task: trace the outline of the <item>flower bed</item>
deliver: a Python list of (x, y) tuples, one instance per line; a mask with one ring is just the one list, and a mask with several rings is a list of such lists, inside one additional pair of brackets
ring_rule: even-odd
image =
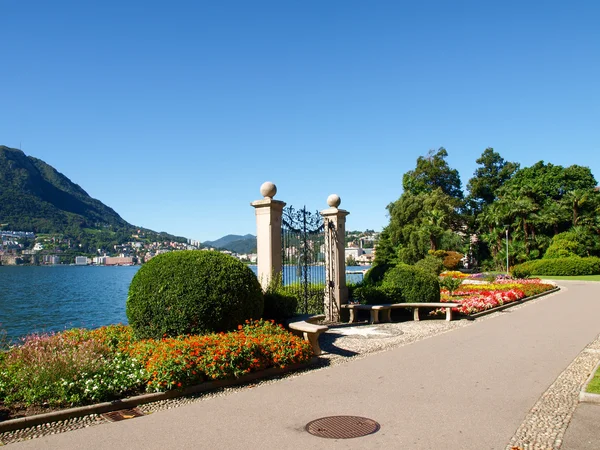
[(458, 308), (453, 308), (453, 311), (468, 315), (478, 313), (482, 311), (490, 309), (547, 291), (555, 287), (551, 284), (543, 283), (538, 279), (514, 280), (498, 280), (494, 283), (475, 285), (461, 285), (460, 289), (453, 292), (451, 297), (448, 291), (442, 290), (441, 297), (441, 302), (457, 302), (461, 304)]
[(445, 271), (439, 274), (440, 277), (444, 277), (461, 278), (461, 279), (470, 277), (470, 275), (459, 271)]
[(93, 330), (76, 329), (54, 334), (31, 335), (25, 338), (22, 344), (0, 353), (0, 409), (9, 409), (2, 415), (12, 418), (19, 409), (40, 406), (59, 408), (95, 403), (147, 392), (165, 391), (198, 384), (204, 381), (233, 378), (271, 367), (283, 368), (288, 365), (309, 361), (313, 353), (310, 344), (284, 330), (280, 325), (261, 320), (247, 322), (234, 332), (153, 340), (136, 341), (129, 326), (115, 325)]

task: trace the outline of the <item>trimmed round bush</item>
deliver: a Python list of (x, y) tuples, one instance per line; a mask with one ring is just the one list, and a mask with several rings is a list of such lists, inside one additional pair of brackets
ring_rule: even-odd
[(556, 276), (569, 276), (592, 275), (600, 274), (600, 258), (594, 257), (569, 257), (565, 258), (556, 258), (535, 260), (526, 262), (516, 266), (512, 269), (528, 271), (531, 275)]
[(370, 269), (366, 272), (363, 278), (363, 284), (373, 286), (381, 284), (385, 274), (392, 266), (388, 264), (377, 264)]
[(425, 258), (415, 263), (415, 267), (423, 269), (436, 275), (439, 275), (444, 269), (444, 264), (441, 258), (431, 255), (427, 255)]
[(137, 338), (151, 338), (158, 339), (164, 336), (176, 336), (188, 334), (199, 334), (232, 330), (249, 318), (260, 318), (263, 311), (263, 294), (257, 278), (250, 268), (235, 258), (215, 251), (192, 250), (166, 253), (156, 256), (139, 269), (131, 283), (126, 304), (126, 313), (130, 324)]
[(381, 287), (385, 289), (400, 289), (403, 301), (411, 303), (418, 302), (440, 302), (440, 287), (438, 277), (434, 274), (420, 268), (404, 264), (400, 264), (386, 272)]
[(443, 263), (444, 267), (448, 270), (454, 270), (459, 267), (464, 256), (463, 254), (455, 251), (447, 251), (443, 259)]

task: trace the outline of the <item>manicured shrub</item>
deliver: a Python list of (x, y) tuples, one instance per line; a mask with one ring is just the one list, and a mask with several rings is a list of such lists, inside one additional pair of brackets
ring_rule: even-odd
[(297, 299), (294, 295), (283, 292), (266, 292), (264, 295), (264, 307), (263, 318), (267, 320), (273, 320), (280, 323), (293, 316), (296, 314), (298, 303)]
[(525, 279), (530, 277), (531, 275), (531, 270), (527, 267), (522, 265), (518, 265), (510, 268), (510, 273), (513, 278), (518, 279)]
[(364, 286), (357, 287), (353, 289), (351, 299), (356, 302), (369, 305), (376, 304), (398, 303), (403, 302), (402, 293), (399, 288), (378, 286), (362, 285)]
[(267, 320), (273, 320), (280, 323), (295, 315), (297, 311), (298, 301), (297, 297), (283, 286), (282, 277), (281, 272), (273, 274), (264, 294), (264, 305), (263, 318)]
[(401, 290), (403, 301), (408, 302), (440, 302), (440, 286), (437, 276), (422, 269), (413, 266), (400, 264), (390, 270), (385, 274), (381, 287), (388, 289), (392, 288)]
[(545, 259), (570, 257), (575, 256), (586, 257), (598, 255), (600, 248), (599, 242), (595, 234), (580, 227), (574, 227), (571, 230), (555, 235), (544, 255)]
[(132, 280), (126, 304), (126, 311), (129, 322), (137, 338), (155, 338), (231, 330), (248, 319), (261, 317), (263, 310), (263, 294), (258, 281), (251, 269), (233, 257), (213, 251), (194, 250), (173, 252), (159, 255), (141, 267)]
[(560, 258), (544, 259), (529, 261), (514, 267), (513, 269), (529, 271), (533, 275), (558, 276), (568, 276), (591, 275), (600, 274), (600, 258), (594, 257), (580, 258), (582, 257), (570, 257), (566, 258)]
[(444, 264), (441, 258), (431, 255), (427, 255), (425, 258), (415, 263), (415, 267), (417, 267), (425, 270), (436, 275), (436, 276), (440, 274), (444, 269)]
[(454, 270), (458, 268), (464, 255), (458, 252), (454, 251), (447, 251), (443, 259), (443, 263), (444, 267), (448, 270)]
[(369, 285), (373, 286), (381, 284), (385, 274), (393, 266), (388, 264), (379, 264), (375, 265), (365, 273), (363, 280), (363, 285)]

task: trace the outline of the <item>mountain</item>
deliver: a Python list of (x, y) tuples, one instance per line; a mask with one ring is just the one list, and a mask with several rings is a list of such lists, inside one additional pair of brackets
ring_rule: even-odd
[(227, 235), (214, 241), (206, 241), (201, 244), (205, 247), (213, 247), (219, 249), (223, 249), (238, 253), (251, 253), (256, 252), (256, 236), (250, 234), (245, 235)]
[(139, 233), (140, 228), (128, 223), (118, 213), (98, 200), (91, 197), (79, 186), (44, 161), (24, 154), (21, 150), (0, 145), (0, 223), (5, 224), (5, 229), (43, 233), (60, 234), (85, 241), (87, 237), (94, 236), (93, 242), (88, 243), (93, 247), (105, 240), (116, 243), (134, 234), (143, 234), (147, 237), (175, 238), (184, 243), (185, 238), (172, 236), (165, 233), (157, 233), (151, 230), (144, 230)]

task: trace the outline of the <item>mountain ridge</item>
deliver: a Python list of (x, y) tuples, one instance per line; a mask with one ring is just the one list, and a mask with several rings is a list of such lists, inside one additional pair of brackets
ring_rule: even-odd
[(31, 231), (35, 233), (62, 234), (76, 239), (87, 247), (82, 251), (95, 252), (98, 244), (106, 242), (106, 245), (119, 244), (140, 230), (153, 237), (169, 238), (184, 243), (186, 238), (155, 231), (133, 225), (124, 220), (117, 212), (100, 201), (92, 197), (81, 187), (47, 163), (37, 158), (27, 155), (20, 150), (0, 145), (0, 223), (11, 229), (21, 231)]
[(205, 241), (201, 244), (206, 247), (211, 247), (219, 249), (228, 250), (237, 253), (252, 253), (256, 251), (256, 236), (252, 235), (253, 234), (239, 235), (230, 234), (213, 241)]

